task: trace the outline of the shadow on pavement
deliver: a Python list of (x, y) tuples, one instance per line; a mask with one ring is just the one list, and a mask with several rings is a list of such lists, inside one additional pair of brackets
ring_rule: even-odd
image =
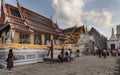
[(52, 59), (46, 58), (44, 60), (45, 63), (51, 63), (49, 64), (56, 63), (60, 63), (60, 60), (56, 59)]
[(59, 63), (69, 63), (74, 60), (72, 57), (71, 61), (63, 60), (62, 62), (58, 59), (53, 59), (45, 58), (44, 61), (44, 63), (50, 64)]
[(117, 65), (114, 70), (114, 72), (115, 70), (114, 75), (120, 75), (120, 56), (117, 60), (116, 65), (117, 63)]

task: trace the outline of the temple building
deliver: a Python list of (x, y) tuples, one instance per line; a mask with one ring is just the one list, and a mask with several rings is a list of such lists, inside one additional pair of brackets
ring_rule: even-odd
[(85, 33), (81, 35), (77, 43), (77, 45), (85, 51), (87, 51), (92, 52), (90, 51), (94, 50), (94, 41), (95, 43), (94, 37), (89, 35), (89, 31), (87, 30), (87, 26), (85, 32)]
[(117, 29), (116, 27), (117, 33), (115, 37), (114, 31), (113, 27), (112, 30), (111, 37), (108, 39), (107, 44), (107, 48), (113, 50), (113, 49), (117, 49), (120, 48), (120, 25), (117, 25)]
[[(50, 42), (57, 46), (53, 47), (55, 48), (60, 48), (62, 47), (56, 45), (60, 45), (61, 39), (60, 41), (59, 37), (63, 36), (62, 32), (59, 28), (58, 25), (53, 22), (51, 18), (50, 19), (43, 16), (37, 13), (26, 8), (21, 6), (17, 0), (17, 7), (9, 4), (7, 4), (3, 1), (5, 0), (1, 0), (1, 5), (0, 28), (0, 66), (6, 67), (6, 63), (5, 60), (7, 59), (7, 55), (10, 48), (12, 48), (14, 55), (14, 66), (19, 65), (34, 63), (43, 61), (43, 59), (45, 56), (46, 52), (49, 52), (45, 49), (49, 46), (47, 44), (51, 43)], [(52, 51), (51, 52), (51, 56), (53, 56)]]
[(11, 4), (7, 4), (3, 1), (5, 0), (2, 0), (1, 5), (1, 10), (0, 27), (0, 43), (12, 43), (29, 44), (46, 45), (46, 43), (48, 40), (49, 42), (52, 35), (55, 42), (60, 40), (57, 38), (60, 36), (61, 32), (57, 24), (53, 23), (53, 21), (52, 20), (41, 15), (24, 7), (21, 6), (17, 0), (17, 7), (15, 6), (9, 5)]
[(65, 44), (76, 44), (78, 41), (81, 35), (85, 33), (84, 26), (85, 25), (77, 27), (76, 26), (68, 28), (62, 30), (63, 33), (66, 37)]
[[(56, 57), (58, 53), (59, 55), (62, 49), (63, 52), (64, 55), (64, 51), (63, 49), (74, 48), (74, 49), (78, 49), (78, 47), (70, 47), (66, 46), (63, 44), (65, 39), (63, 38), (65, 38), (64, 34), (63, 34), (61, 29), (58, 26), (56, 22), (55, 24), (52, 20), (52, 16), (50, 19), (39, 14), (24, 7), (22, 7), (18, 1), (19, 0), (15, 0), (17, 1), (17, 6), (15, 6), (8, 4), (5, 3), (4, 0), (1, 0), (1, 4), (0, 27), (0, 66), (6, 67), (6, 62), (4, 61), (8, 58), (7, 57), (10, 47), (13, 51), (14, 57), (14, 66), (27, 64), (39, 62), (42, 62), (45, 57), (49, 57), (52, 59), (53, 59), (55, 55)], [(81, 33), (82, 33), (81, 30), (83, 27), (78, 28), (74, 31), (77, 35), (79, 31)]]
[(109, 49), (116, 49), (117, 47), (117, 39), (114, 34), (114, 29), (112, 27), (112, 31), (111, 36), (107, 42), (108, 48)]

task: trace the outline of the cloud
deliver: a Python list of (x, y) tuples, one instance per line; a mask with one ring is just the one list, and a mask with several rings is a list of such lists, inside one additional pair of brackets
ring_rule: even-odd
[(94, 10), (84, 11), (83, 7), (87, 7), (85, 5), (85, 1), (88, 1), (86, 0), (53, 0), (53, 3), (52, 4), (55, 11), (54, 18), (57, 19), (58, 22), (61, 23), (62, 23), (69, 26), (75, 26), (73, 25), (77, 24), (79, 25), (85, 23), (82, 21), (87, 21), (87, 22), (92, 24), (92, 26), (101, 27), (107, 28), (112, 26), (113, 24), (112, 25), (111, 20), (113, 15), (110, 11), (102, 9), (101, 12), (96, 12), (96, 10)]
[(110, 12), (106, 10), (104, 10), (101, 12), (97, 12), (93, 10), (89, 11), (84, 14), (84, 20), (88, 20), (87, 21), (92, 23), (94, 27), (95, 26), (100, 27), (108, 28), (113, 26), (112, 22), (111, 24), (112, 16), (113, 14)]
[(52, 4), (55, 11), (54, 19), (55, 18), (56, 19), (61, 23), (66, 24), (72, 26), (76, 24), (80, 24), (82, 21), (81, 20), (82, 18), (80, 17), (84, 14), (81, 13), (83, 13), (83, 9), (82, 11), (84, 5), (84, 1), (82, 0), (53, 0), (53, 3)]
[(96, 28), (100, 33), (107, 37), (110, 37), (111, 33), (111, 29), (114, 25), (111, 20), (112, 20), (112, 17), (113, 15), (110, 11), (106, 10), (102, 10), (101, 12), (97, 12), (94, 10), (90, 10), (92, 11), (85, 12), (83, 18), (83, 19), (88, 21), (88, 22), (92, 24), (91, 26)]

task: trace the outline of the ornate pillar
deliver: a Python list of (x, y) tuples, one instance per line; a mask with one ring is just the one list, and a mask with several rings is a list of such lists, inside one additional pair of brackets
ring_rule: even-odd
[(43, 34), (41, 34), (42, 44), (43, 46), (45, 43), (45, 35)]
[(34, 33), (30, 33), (30, 44), (34, 44)]
[(53, 36), (52, 34), (50, 40), (51, 38), (51, 59), (53, 59)]

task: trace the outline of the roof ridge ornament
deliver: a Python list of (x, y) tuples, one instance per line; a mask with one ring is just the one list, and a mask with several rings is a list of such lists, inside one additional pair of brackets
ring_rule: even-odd
[(112, 35), (114, 35), (114, 29), (112, 27)]
[(21, 7), (21, 6), (18, 0), (16, 0), (17, 4), (17, 7)]
[(112, 28), (111, 38), (110, 36), (109, 40), (116, 40), (116, 38), (114, 34), (114, 29)]
[(55, 29), (56, 27), (54, 24), (53, 19), (52, 21), (53, 16), (50, 17), (50, 18), (52, 25), (52, 27), (53, 25)]
[(21, 6), (18, 0), (16, 0), (18, 9), (22, 19), (25, 25), (29, 30), (29, 31), (34, 32), (30, 27), (25, 20), (25, 18), (23, 14), (22, 13)]

